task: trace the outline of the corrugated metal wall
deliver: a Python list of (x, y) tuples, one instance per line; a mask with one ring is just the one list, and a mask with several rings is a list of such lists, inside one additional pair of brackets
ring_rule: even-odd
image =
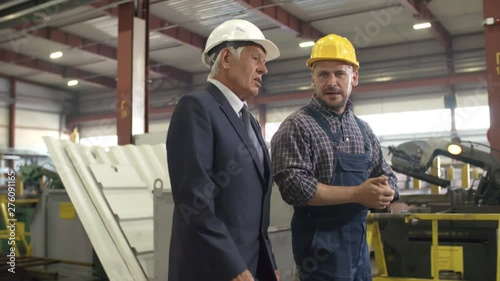
[[(360, 74), (360, 85), (384, 81), (411, 80), (446, 76), (448, 72), (447, 63), (451, 60), (447, 56), (445, 50), (434, 40), (428, 41), (366, 48), (358, 50), (358, 59), (361, 63)], [(357, 94), (354, 87), (352, 98), (355, 106), (355, 112), (359, 115), (379, 114), (421, 110), (445, 109), (444, 98), (447, 92), (444, 85), (417, 88), (413, 88)], [(310, 90), (311, 76), (305, 65), (305, 58), (269, 62), (268, 66), (269, 74), (263, 77), (265, 88), (261, 91), (261, 95), (268, 95), (306, 90)], [(481, 71), (485, 70), (485, 56), (483, 48), (484, 44), (481, 34), (459, 36), (454, 39), (453, 44), (454, 54), (452, 60), (455, 73), (461, 73)], [(108, 112), (115, 112), (116, 92), (85, 94), (80, 100), (80, 114), (92, 114)], [(477, 83), (456, 86), (457, 107), (470, 107), (487, 105), (486, 86), (478, 77)], [(289, 114), (307, 102), (307, 99), (267, 105), (267, 123), (275, 123), (283, 121)], [(170, 104), (174, 104), (178, 98), (190, 90), (177, 88), (172, 90), (152, 91), (151, 98), (151, 107), (163, 107)], [(80, 129), (82, 137), (101, 135), (116, 135), (116, 127), (113, 120), (84, 124)], [(159, 132), (167, 130), (167, 117), (156, 116), (151, 122), (150, 132)], [(193, 89), (203, 88), (207, 78), (207, 73), (194, 74)]]
[[(73, 96), (69, 93), (19, 81), (15, 81), (16, 97), (16, 108), (15, 149), (35, 150), (45, 152), (46, 148), (41, 136), (51, 136), (55, 138), (68, 138), (68, 135), (62, 131), (64, 127), (64, 120), (66, 113), (70, 112)], [(10, 91), (10, 81), (5, 78), (0, 78), (0, 147), (8, 147), (9, 131), (9, 105), (13, 102)]]

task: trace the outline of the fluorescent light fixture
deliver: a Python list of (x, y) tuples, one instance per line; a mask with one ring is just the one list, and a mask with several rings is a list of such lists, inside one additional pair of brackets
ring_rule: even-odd
[(378, 82), (383, 82), (392, 80), (392, 77), (379, 77), (374, 80)]
[(56, 51), (58, 52), (54, 52), (50, 54), (50, 58), (52, 59), (56, 59), (62, 57), (63, 55), (64, 54), (60, 51)]
[(298, 45), (302, 48), (310, 47), (314, 45), (316, 43), (313, 41), (305, 41), (307, 42), (302, 42)]
[(415, 30), (422, 29), (430, 28), (432, 26), (430, 22), (424, 22), (422, 23), (414, 24), (413, 27)]
[(78, 80), (71, 80), (67, 82), (67, 85), (70, 86), (76, 86), (78, 84)]

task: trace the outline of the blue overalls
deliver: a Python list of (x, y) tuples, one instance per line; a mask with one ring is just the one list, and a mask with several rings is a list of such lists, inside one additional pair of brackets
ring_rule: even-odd
[[(293, 252), (294, 258), (298, 267), (301, 281), (372, 281), (369, 253), (365, 238), (366, 230), (366, 218), (368, 210), (365, 206), (354, 203), (345, 204), (326, 206), (316, 206), (296, 207), (294, 213), (291, 224)], [(334, 172), (330, 184), (336, 186), (356, 186), (368, 179), (368, 171), (370, 164), (370, 145), (365, 131), (365, 127), (359, 119), (355, 117), (364, 139), (365, 153), (361, 154), (345, 153), (337, 149), (342, 136), (342, 132), (333, 132), (324, 117), (312, 107), (308, 105), (302, 108), (315, 119), (332, 141), (335, 148), (335, 159), (333, 165)]]

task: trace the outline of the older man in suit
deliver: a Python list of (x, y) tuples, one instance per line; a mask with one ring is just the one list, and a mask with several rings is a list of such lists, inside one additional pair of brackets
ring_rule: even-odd
[(279, 279), (268, 233), (272, 176), (269, 156), (257, 122), (248, 111), (246, 102), (258, 94), (262, 81), (262, 76), (268, 72), (264, 62), (279, 57), (279, 50), (273, 43), (265, 38), (261, 30), (252, 23), (242, 20), (228, 20), (213, 30), (207, 41), (201, 61), (211, 68), (206, 89), (183, 96), (177, 105), (172, 117), (167, 137), (167, 157), (173, 197), (176, 206), (174, 211), (169, 263), (169, 281), (275, 281)]

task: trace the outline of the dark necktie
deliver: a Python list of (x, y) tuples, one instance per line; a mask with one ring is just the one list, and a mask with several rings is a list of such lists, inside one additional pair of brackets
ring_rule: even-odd
[(247, 105), (245, 104), (241, 110), (242, 116), (242, 120), (248, 134), (256, 150), (259, 160), (261, 167), (263, 166), (263, 151), (261, 146), (256, 135), (255, 131), (254, 131), (250, 121), (250, 114), (249, 114)]

